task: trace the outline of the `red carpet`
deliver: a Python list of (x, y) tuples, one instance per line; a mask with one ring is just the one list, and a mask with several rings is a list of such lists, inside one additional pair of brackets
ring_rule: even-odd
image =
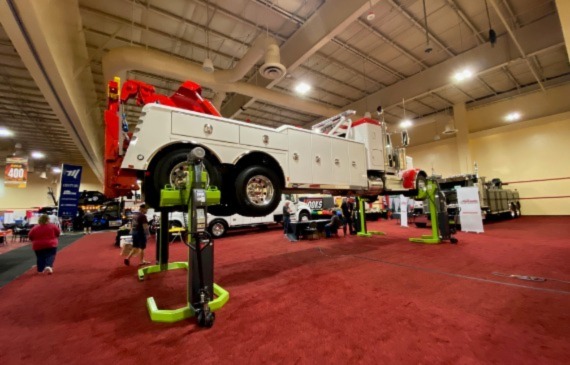
[[(386, 237), (364, 238), (350, 237), (293, 244), (287, 242), (279, 230), (232, 236), (216, 241), (216, 282), (231, 292), (230, 302), (218, 312), (214, 327), (209, 330), (198, 328), (193, 320), (171, 325), (150, 322), (145, 305), (146, 296), (154, 296), (159, 306), (175, 308), (185, 304), (185, 273), (173, 271), (152, 276), (145, 282), (137, 282), (134, 267), (123, 266), (111, 233), (95, 234), (83, 238), (57, 255), (54, 276), (36, 276), (30, 271), (0, 290), (0, 364), (70, 364), (231, 363), (420, 364), (570, 364), (570, 284), (551, 280), (537, 283), (496, 276), (492, 272), (531, 275), (570, 281), (570, 226), (568, 217), (523, 217), (515, 220), (485, 225), (485, 235), (458, 233), (459, 245), (424, 246), (407, 242), (407, 237), (428, 234), (427, 230), (397, 227), (394, 221), (373, 223), (368, 228), (387, 231)], [(185, 245), (172, 244), (172, 262), (186, 258)], [(147, 253), (154, 257), (154, 244)]]

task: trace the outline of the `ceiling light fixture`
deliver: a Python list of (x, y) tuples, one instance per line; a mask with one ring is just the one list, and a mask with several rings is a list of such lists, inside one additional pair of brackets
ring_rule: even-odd
[(52, 172), (58, 174), (56, 173), (61, 173), (61, 168), (59, 167), (53, 167), (52, 170)]
[(305, 94), (311, 90), (311, 86), (303, 81), (295, 86), (295, 91), (300, 94)]
[(402, 101), (403, 117), (403, 119), (399, 125), (401, 129), (406, 129), (412, 126), (413, 124), (412, 120), (408, 118), (407, 119), (406, 113), (405, 100), (403, 97)]
[(404, 120), (399, 124), (400, 128), (405, 129), (406, 129), (412, 126), (413, 124), (413, 122), (409, 119), (405, 119), (407, 120)]
[(509, 122), (517, 121), (520, 120), (521, 116), (522, 115), (518, 112), (512, 112), (505, 116), (505, 120)]
[(371, 0), (370, 1), (370, 9), (367, 15), (366, 14), (366, 19), (369, 21), (373, 21), (375, 18), (375, 14), (373, 10), (372, 9), (372, 4)]
[(45, 154), (41, 152), (37, 151), (32, 151), (34, 152), (31, 152), (30, 156), (35, 159), (41, 159), (45, 158)]
[(14, 133), (11, 131), (3, 127), (0, 127), (0, 137), (9, 137), (13, 136)]
[(472, 71), (468, 69), (465, 69), (461, 71), (454, 74), (453, 78), (458, 82), (465, 81), (463, 80), (469, 79), (473, 77), (473, 73)]

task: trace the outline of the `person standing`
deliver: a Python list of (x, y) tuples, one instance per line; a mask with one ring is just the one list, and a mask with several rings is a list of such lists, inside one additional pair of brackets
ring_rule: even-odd
[(62, 232), (60, 230), (55, 224), (49, 223), (49, 216), (44, 214), (39, 217), (38, 225), (34, 226), (29, 233), (28, 236), (32, 243), (32, 248), (37, 256), (37, 272), (40, 273), (45, 272), (48, 274), (53, 274), (53, 268), (55, 257), (57, 252), (58, 238)]
[(92, 213), (88, 212), (86, 212), (83, 218), (84, 235), (85, 234), (91, 234), (91, 231), (93, 223), (94, 217)]
[(284, 204), (283, 209), (283, 220), (284, 234), (287, 235), (289, 228), (291, 220), (290, 219), (291, 214), (291, 210), (289, 206), (290, 202), (288, 201), (287, 200)]
[(353, 231), (352, 220), (353, 205), (352, 204), (348, 202), (346, 197), (345, 196), (342, 200), (341, 208), (343, 217), (343, 233), (345, 237), (347, 233), (347, 226), (348, 224), (350, 235)]
[(149, 226), (148, 221), (146, 215), (148, 208), (146, 204), (140, 205), (139, 213), (135, 217), (133, 221), (132, 232), (132, 236), (133, 248), (126, 258), (124, 260), (124, 264), (128, 266), (130, 265), (130, 258), (133, 256), (138, 254), (140, 258), (140, 262), (139, 265), (143, 265), (150, 264), (150, 262), (144, 260), (144, 251), (146, 248), (147, 241), (150, 235)]

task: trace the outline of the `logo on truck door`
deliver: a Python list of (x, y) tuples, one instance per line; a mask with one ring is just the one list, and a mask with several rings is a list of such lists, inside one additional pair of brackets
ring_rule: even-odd
[(305, 198), (304, 201), (304, 203), (308, 205), (311, 209), (315, 210), (319, 210), (323, 209), (323, 200), (319, 198)]

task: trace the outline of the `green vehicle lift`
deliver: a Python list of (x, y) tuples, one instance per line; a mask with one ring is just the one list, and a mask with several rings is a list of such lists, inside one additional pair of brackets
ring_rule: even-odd
[(448, 218), (447, 209), (444, 198), (438, 186), (437, 182), (433, 179), (428, 179), (426, 187), (418, 191), (418, 196), (414, 199), (419, 200), (423, 200), (427, 199), (429, 203), (430, 216), (432, 233), (431, 235), (422, 235), (421, 238), (409, 238), (409, 241), (416, 243), (431, 244), (437, 244), (442, 243), (443, 240), (449, 240), (452, 244), (456, 244), (459, 240), (451, 235)]
[(358, 227), (357, 236), (362, 237), (371, 237), (375, 235), (385, 235), (385, 232), (375, 231), (367, 231), (365, 212), (365, 205), (364, 207), (365, 200), (359, 197), (356, 197), (358, 210)]
[[(198, 146), (189, 153), (189, 166), (185, 188), (177, 189), (168, 186), (161, 191), (160, 205), (162, 209), (160, 237), (157, 246), (157, 265), (147, 267), (139, 269), (138, 274), (139, 280), (144, 280), (146, 275), (171, 270), (186, 269), (188, 273), (187, 305), (181, 308), (171, 310), (158, 308), (153, 297), (147, 298), (147, 307), (152, 321), (159, 322), (174, 323), (192, 317), (197, 317), (198, 325), (202, 327), (212, 327), (215, 319), (215, 312), (224, 306), (229, 301), (229, 293), (213, 282), (214, 272), (214, 247), (212, 238), (207, 232), (207, 206), (218, 204), (220, 200), (220, 191), (214, 187), (205, 188), (208, 180), (207, 172), (203, 171), (202, 162), (206, 152)], [(187, 225), (189, 253), (187, 262), (178, 262), (168, 263), (168, 214), (173, 207), (188, 206), (188, 214), (189, 220)]]

